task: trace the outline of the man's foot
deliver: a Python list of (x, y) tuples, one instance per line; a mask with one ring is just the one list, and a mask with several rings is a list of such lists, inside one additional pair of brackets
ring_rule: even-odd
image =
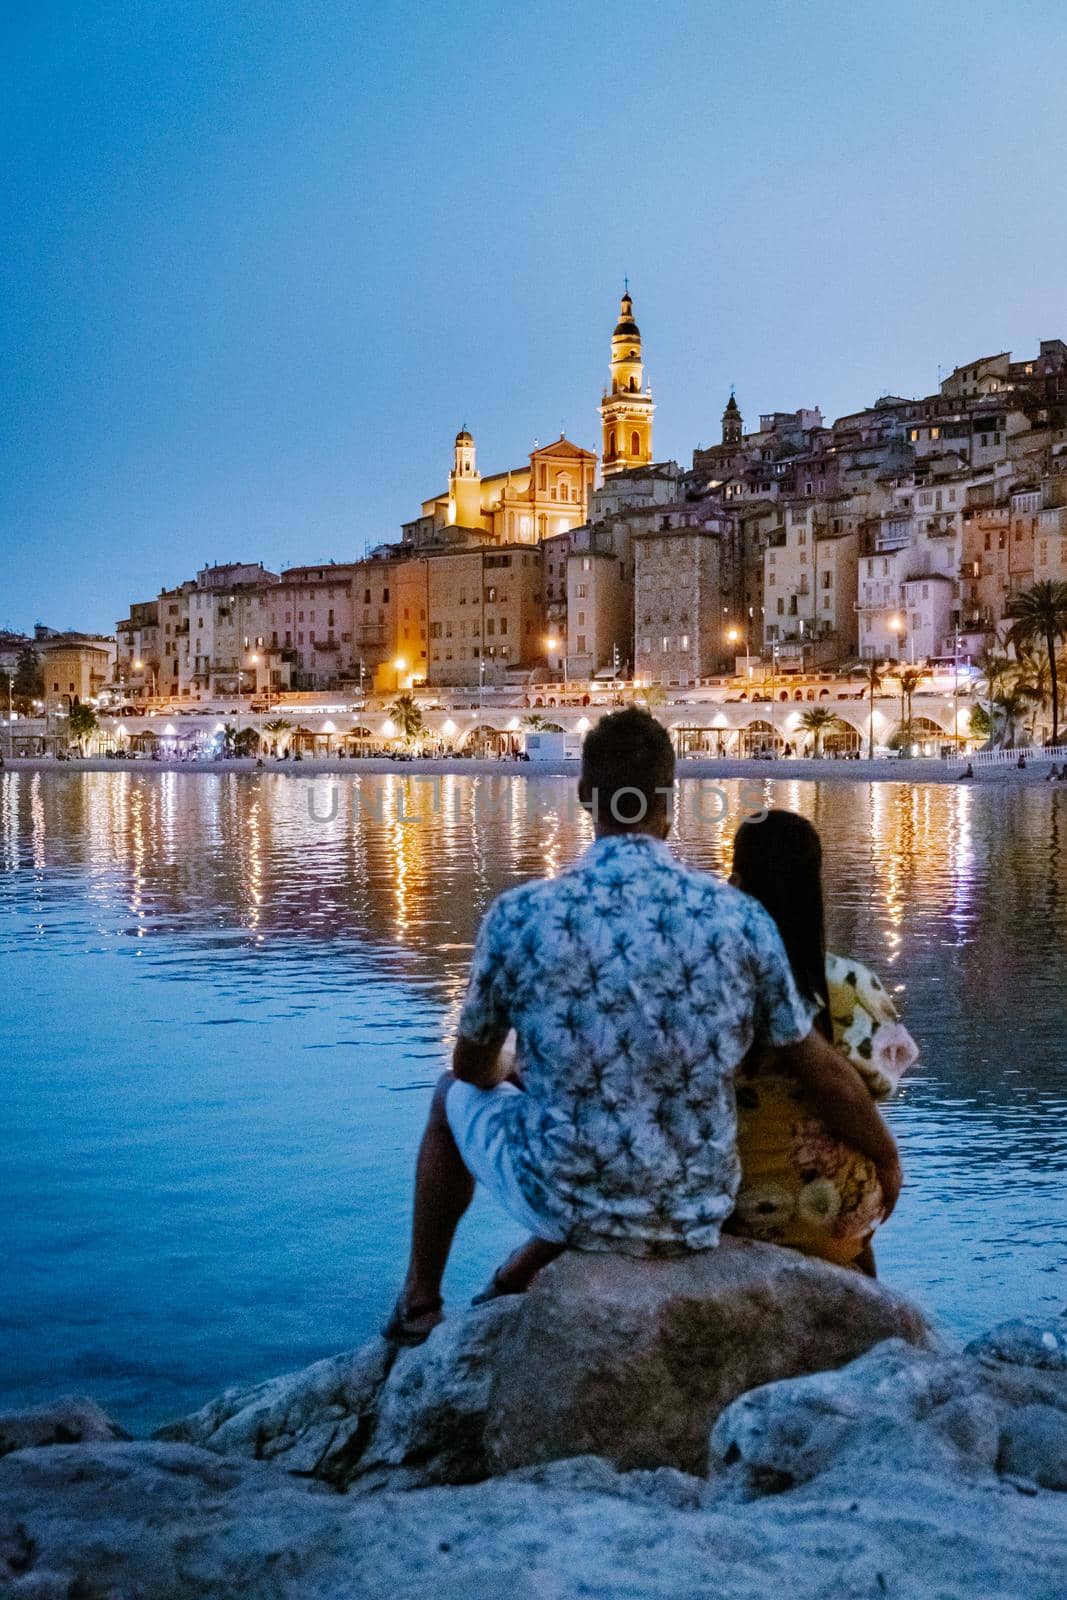
[(424, 1343), (431, 1333), (444, 1319), (442, 1298), (438, 1296), (431, 1300), (408, 1303), (405, 1294), (401, 1292), (388, 1322), (382, 1329), (382, 1336), (390, 1342), (406, 1347), (413, 1347)]
[(526, 1292), (540, 1271), (564, 1251), (565, 1246), (536, 1238), (532, 1238), (512, 1254), (508, 1259), (494, 1274), (487, 1288), (472, 1300), (472, 1305), (480, 1305), (505, 1296), (520, 1295)]
[(510, 1282), (502, 1275), (504, 1268), (494, 1273), (488, 1287), (473, 1297), (471, 1303), (472, 1307), (489, 1303), (500, 1298), (524, 1294), (528, 1287), (527, 1283), (517, 1284)]

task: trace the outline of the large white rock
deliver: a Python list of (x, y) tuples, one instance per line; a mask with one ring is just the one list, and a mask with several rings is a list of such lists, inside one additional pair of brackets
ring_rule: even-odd
[(541, 1275), (503, 1339), (487, 1424), (487, 1455), (498, 1472), (540, 1461), (593, 1453), (625, 1468), (670, 1466), (697, 1473), (705, 1470), (709, 1425), (736, 1396), (769, 1381), (840, 1366), (887, 1338), (898, 1337), (927, 1349), (938, 1342), (923, 1314), (905, 1298), (866, 1276), (771, 1245), (725, 1238), (718, 1249), (669, 1261), (650, 1261), (603, 1254), (566, 1254)]
[(567, 1254), (541, 1274), (530, 1293), (450, 1316), (422, 1346), (395, 1354), (382, 1341), (248, 1390), (230, 1390), (192, 1416), (159, 1430), (157, 1438), (273, 1461), (341, 1487), (380, 1488), (468, 1482), (532, 1463), (594, 1453), (619, 1465), (703, 1471), (710, 1423), (735, 1396), (768, 1380), (840, 1365), (889, 1336), (929, 1346), (936, 1340), (921, 1311), (892, 1291), (863, 1276), (768, 1245), (726, 1239), (718, 1250), (658, 1263), (600, 1254)]

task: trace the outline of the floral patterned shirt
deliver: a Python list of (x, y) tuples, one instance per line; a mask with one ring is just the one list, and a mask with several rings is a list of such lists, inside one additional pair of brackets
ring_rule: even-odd
[(738, 1187), (734, 1071), (753, 1045), (784, 1046), (807, 1035), (812, 1014), (798, 994), (777, 928), (761, 906), (724, 882), (680, 864), (666, 845), (640, 833), (598, 838), (569, 871), (507, 891), (491, 905), (479, 932), (458, 1031), (470, 1041), (499, 1045), (513, 1027), (525, 1094), (509, 1096), (501, 1109), (518, 1181), (530, 1205), (574, 1246), (648, 1256), (714, 1247)]

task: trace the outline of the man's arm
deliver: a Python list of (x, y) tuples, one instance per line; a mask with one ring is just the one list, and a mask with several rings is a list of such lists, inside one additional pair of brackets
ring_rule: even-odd
[(482, 1089), (492, 1088), (500, 1081), (501, 1075), (499, 1062), (501, 1043), (482, 1043), (466, 1038), (461, 1034), (457, 1039), (453, 1055), (452, 1071), (457, 1079)]
[(893, 1211), (902, 1183), (902, 1174), (895, 1140), (856, 1070), (820, 1033), (812, 1030), (805, 1038), (794, 1044), (779, 1047), (776, 1056), (778, 1064), (801, 1083), (830, 1132), (869, 1159), (877, 1170), (887, 1217)]

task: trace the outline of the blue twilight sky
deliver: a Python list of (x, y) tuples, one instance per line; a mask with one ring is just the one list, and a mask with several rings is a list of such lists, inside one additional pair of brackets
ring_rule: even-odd
[(656, 456), (681, 459), (713, 437), (732, 382), (744, 412), (818, 404), (831, 417), (889, 392), (929, 392), (943, 367), (1004, 347), (1028, 353), (1042, 336), (1067, 336), (1066, 7), (1062, 0), (644, 0), (462, 0), (76, 0), (6, 0), (0, 68), (0, 383), (0, 624), (111, 627), (127, 606), (213, 560), (260, 559), (271, 565), (362, 555), (444, 484), (456, 429), (471, 426), (483, 471), (522, 462), (533, 443), (559, 433), (598, 446), (598, 404), (623, 274), (629, 273), (656, 400)]

